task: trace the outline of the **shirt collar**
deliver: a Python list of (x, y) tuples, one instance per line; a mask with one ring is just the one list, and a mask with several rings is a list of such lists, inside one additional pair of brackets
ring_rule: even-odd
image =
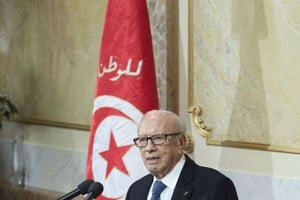
[[(161, 179), (160, 179), (165, 185), (173, 190), (174, 190), (175, 187), (179, 177), (184, 165), (185, 161), (185, 157), (184, 154), (174, 167), (166, 176)], [(154, 182), (158, 179), (154, 177), (153, 183)]]

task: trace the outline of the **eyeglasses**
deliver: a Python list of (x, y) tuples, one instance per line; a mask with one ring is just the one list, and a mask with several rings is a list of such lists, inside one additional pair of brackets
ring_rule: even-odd
[(139, 147), (140, 148), (144, 147), (148, 145), (148, 140), (151, 140), (152, 144), (156, 145), (160, 145), (165, 143), (168, 136), (177, 136), (181, 134), (181, 132), (176, 132), (174, 133), (168, 133), (155, 135), (148, 137), (146, 136), (138, 137), (134, 139), (133, 139), (135, 146)]

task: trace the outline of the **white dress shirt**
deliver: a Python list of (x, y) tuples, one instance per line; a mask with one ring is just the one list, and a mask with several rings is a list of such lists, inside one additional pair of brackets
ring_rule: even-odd
[[(163, 191), (160, 196), (161, 196), (161, 200), (170, 200), (172, 196), (177, 182), (180, 174), (183, 168), (185, 161), (185, 156), (182, 156), (182, 157), (172, 170), (164, 177), (161, 179), (159, 180), (161, 181), (167, 186)], [(152, 184), (148, 193), (147, 200), (151, 200), (152, 193), (152, 189), (154, 184), (154, 182), (158, 179), (154, 177)]]

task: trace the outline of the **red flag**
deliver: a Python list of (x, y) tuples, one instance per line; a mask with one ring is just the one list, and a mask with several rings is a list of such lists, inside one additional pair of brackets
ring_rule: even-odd
[(96, 93), (94, 101), (93, 117), (92, 119), (86, 172), (87, 178), (91, 178), (103, 184), (104, 190), (102, 194), (98, 199), (119, 199), (124, 198), (127, 190), (132, 182), (143, 175), (147, 172), (142, 162), (138, 149), (134, 147), (132, 139), (137, 136), (137, 125), (144, 113), (150, 110), (158, 108), (158, 100), (152, 44), (151, 32), (147, 9), (146, 0), (109, 0), (108, 2), (101, 44), (97, 78)]

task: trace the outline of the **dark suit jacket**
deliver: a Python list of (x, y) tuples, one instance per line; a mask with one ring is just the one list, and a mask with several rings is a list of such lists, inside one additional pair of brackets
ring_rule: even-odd
[[(175, 187), (173, 195), (171, 200), (238, 200), (237, 194), (233, 182), (228, 178), (226, 176), (215, 170), (210, 168), (204, 167), (198, 165), (186, 155), (186, 161), (177, 183)], [(150, 188), (154, 177), (150, 174), (148, 174), (135, 182), (131, 185), (127, 193), (126, 200), (146, 200)]]

